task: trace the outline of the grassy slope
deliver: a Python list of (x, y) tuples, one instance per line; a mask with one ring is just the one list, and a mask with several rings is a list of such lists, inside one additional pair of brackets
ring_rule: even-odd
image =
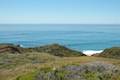
[(46, 68), (46, 70), (50, 68), (53, 69), (61, 67), (66, 65), (73, 64), (83, 64), (88, 62), (99, 61), (103, 61), (109, 63), (113, 63), (111, 64), (119, 65), (120, 67), (120, 60), (114, 59), (93, 57), (89, 57), (85, 56), (81, 57), (66, 57), (62, 58), (53, 56), (45, 53), (27, 53), (23, 54), (9, 54), (3, 55), (5, 54), (0, 54), (0, 80), (33, 80), (35, 75), (36, 73), (37, 75), (37, 71), (43, 68)]

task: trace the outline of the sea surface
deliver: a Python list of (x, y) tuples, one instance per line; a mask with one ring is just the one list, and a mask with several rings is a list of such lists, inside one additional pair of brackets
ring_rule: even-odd
[(91, 25), (70, 24), (1, 24), (0, 27), (0, 43), (10, 43), (19, 44), (23, 46), (24, 47), (29, 47), (40, 46), (49, 44), (58, 43), (66, 46), (72, 49), (83, 51), (98, 51), (102, 50), (106, 48), (115, 47), (120, 47), (120, 25), (95, 25), (89, 24)]

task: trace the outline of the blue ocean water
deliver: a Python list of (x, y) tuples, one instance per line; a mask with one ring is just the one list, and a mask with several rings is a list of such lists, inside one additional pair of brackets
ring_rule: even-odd
[(80, 50), (102, 50), (106, 48), (117, 46), (119, 46), (120, 48), (120, 25), (86, 25), (70, 24), (66, 24), (62, 25), (58, 24), (35, 24), (37, 25), (33, 24), (32, 25), (28, 24), (10, 24), (4, 25), (6, 24), (1, 24), (0, 27), (0, 43), (9, 43), (20, 44), (24, 46), (25, 47), (31, 47), (44, 45), (48, 44), (57, 43), (61, 44), (73, 49)]

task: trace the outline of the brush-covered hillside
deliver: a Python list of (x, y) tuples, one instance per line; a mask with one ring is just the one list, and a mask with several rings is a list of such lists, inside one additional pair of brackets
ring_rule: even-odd
[(73, 50), (66, 47), (58, 44), (54, 44), (42, 46), (39, 47), (27, 48), (20, 47), (19, 45), (9, 44), (0, 44), (0, 53), (20, 53), (35, 52), (46, 53), (56, 56), (63, 57), (78, 56), (85, 56), (85, 54), (81, 53), (83, 52)]
[(94, 55), (95, 56), (101, 57), (112, 58), (120, 59), (120, 47), (112, 47), (114, 48), (109, 48), (104, 50), (102, 53)]
[(31, 48), (22, 48), (22, 47), (18, 45), (8, 44), (1, 44), (0, 47), (0, 80), (120, 80), (120, 76), (119, 78), (120, 72), (120, 59), (101, 57), (89, 56), (85, 56), (80, 52), (66, 48), (66, 47), (56, 44), (48, 45), (39, 47)]
[(72, 56), (70, 57), (75, 56), (85, 56), (85, 54), (81, 53), (83, 52), (73, 50), (66, 47), (62, 45), (56, 44), (50, 44), (52, 45), (47, 45), (39, 47), (31, 48), (33, 51), (42, 52), (48, 53), (52, 55), (63, 57), (69, 57)]
[(21, 53), (25, 51), (23, 51), (24, 49), (19, 46), (21, 45), (8, 44), (10, 43), (6, 44), (7, 43), (3, 44), (0, 44), (0, 53)]

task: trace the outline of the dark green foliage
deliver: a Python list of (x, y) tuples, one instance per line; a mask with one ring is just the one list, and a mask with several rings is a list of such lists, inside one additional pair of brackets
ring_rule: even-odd
[(29, 73), (22, 76), (18, 76), (15, 80), (35, 80), (36, 75), (38, 74), (37, 71), (35, 71), (30, 73)]
[(23, 48), (17, 45), (16, 47), (16, 45), (8, 44), (1, 44), (0, 47), (0, 53), (22, 53), (35, 52), (39, 52), (48, 53), (55, 56), (65, 57), (78, 56), (86, 56), (81, 52), (80, 52), (73, 50), (67, 48), (61, 45), (57, 44), (48, 45), (39, 47), (29, 48)]
[(51, 44), (53, 45), (48, 45), (40, 47), (33, 48), (33, 50), (37, 51), (38, 52), (43, 52), (51, 54), (56, 56), (65, 57), (78, 56), (86, 56), (81, 52), (80, 52), (73, 50), (67, 48), (61, 45), (57, 44)]

